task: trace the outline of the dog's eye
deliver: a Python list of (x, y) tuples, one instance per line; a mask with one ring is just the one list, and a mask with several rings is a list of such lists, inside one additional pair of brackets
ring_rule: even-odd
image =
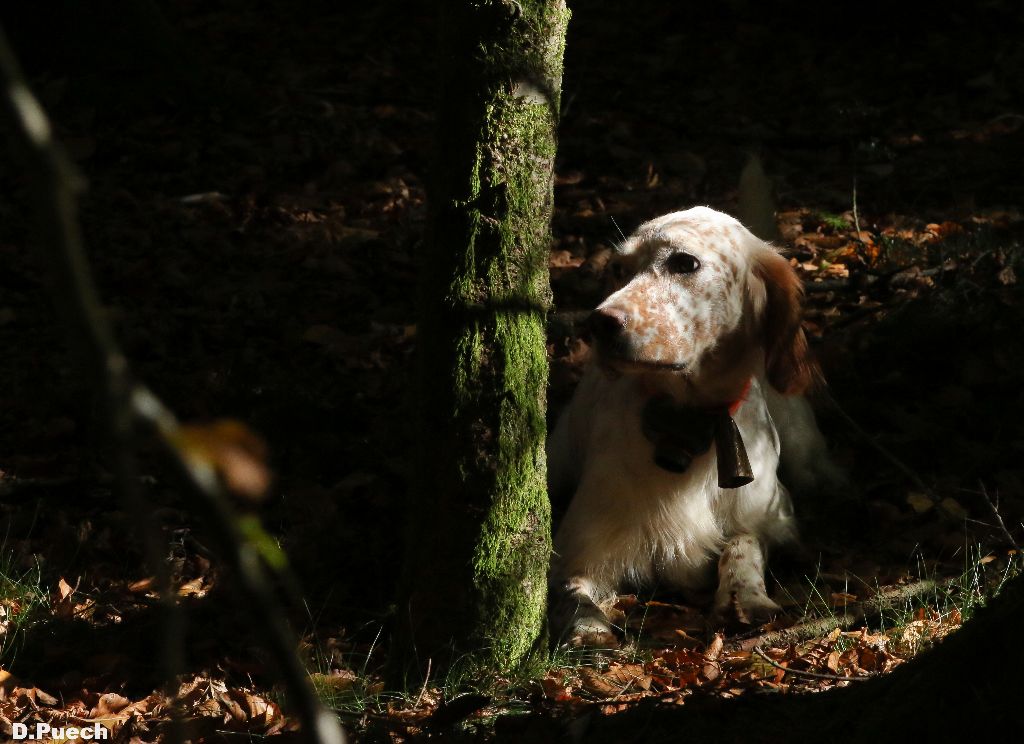
[(680, 252), (672, 254), (666, 261), (665, 266), (666, 270), (675, 274), (687, 274), (695, 272), (700, 268), (700, 262), (696, 257), (691, 254)]

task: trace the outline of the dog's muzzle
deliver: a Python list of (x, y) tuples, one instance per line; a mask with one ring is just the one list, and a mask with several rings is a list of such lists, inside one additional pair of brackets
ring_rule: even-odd
[(601, 362), (606, 366), (623, 371), (633, 368), (666, 371), (681, 371), (687, 367), (684, 363), (639, 359), (631, 345), (627, 331), (631, 319), (624, 310), (614, 307), (599, 307), (589, 315), (587, 325)]

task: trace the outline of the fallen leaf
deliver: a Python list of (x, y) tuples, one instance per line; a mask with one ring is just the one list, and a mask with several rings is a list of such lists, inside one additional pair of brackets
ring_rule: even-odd
[(842, 592), (832, 592), (830, 598), (830, 604), (834, 607), (845, 607), (849, 604), (857, 602), (858, 598), (854, 595)]
[(558, 250), (551, 253), (549, 257), (549, 266), (553, 268), (575, 268), (583, 264), (585, 259), (582, 257), (575, 256), (567, 250)]
[(833, 650), (826, 659), (826, 667), (834, 673), (838, 674), (840, 670), (839, 662), (840, 660), (840, 651)]
[(564, 677), (560, 674), (552, 672), (541, 679), (541, 686), (545, 697), (557, 702), (565, 701), (572, 698), (572, 686), (564, 683)]
[(203, 425), (184, 425), (180, 427), (175, 444), (184, 457), (193, 464), (212, 468), (217, 472), (224, 484), (233, 494), (252, 500), (263, 499), (272, 479), (266, 463), (267, 449), (262, 439), (240, 422), (228, 418)]
[(116, 693), (111, 692), (101, 695), (96, 705), (91, 711), (88, 717), (91, 718), (108, 717), (113, 716), (120, 712), (131, 704), (130, 700)]
[(964, 520), (969, 516), (968, 512), (956, 500), (951, 497), (945, 497), (939, 504), (939, 508), (946, 516), (956, 520)]
[(724, 637), (722, 633), (716, 633), (711, 643), (705, 652), (705, 658), (709, 660), (717, 660), (721, 653), (724, 646)]
[(144, 593), (149, 591), (155, 586), (155, 577), (146, 577), (146, 578), (133, 582), (127, 586), (128, 591), (134, 593)]
[(926, 494), (919, 492), (909, 492), (905, 500), (912, 508), (915, 512), (920, 514), (929, 511), (934, 505), (934, 501)]
[(195, 597), (200, 598), (206, 595), (208, 590), (204, 585), (203, 577), (199, 577), (183, 584), (177, 588), (177, 592), (178, 596), (187, 597)]
[(72, 599), (75, 590), (62, 576), (58, 582), (58, 586), (52, 597), (51, 605), (54, 615), (60, 618), (67, 619), (74, 617), (76, 609), (74, 601)]
[(349, 670), (334, 670), (331, 674), (313, 673), (310, 677), (314, 685), (319, 688), (325, 688), (332, 691), (343, 691), (351, 688), (358, 682), (358, 678), (355, 673)]
[(604, 677), (614, 683), (621, 684), (623, 689), (628, 686), (635, 686), (645, 691), (650, 689), (651, 685), (651, 677), (646, 673), (643, 665), (639, 664), (623, 664), (619, 665), (613, 665), (605, 672)]
[(609, 698), (614, 697), (622, 692), (623, 686), (607, 679), (602, 675), (588, 668), (582, 668), (580, 671), (580, 677), (583, 688), (595, 696), (602, 698)]

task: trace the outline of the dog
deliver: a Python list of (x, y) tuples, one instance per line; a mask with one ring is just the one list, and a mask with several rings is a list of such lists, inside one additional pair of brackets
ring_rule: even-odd
[(589, 316), (593, 356), (573, 397), (554, 428), (548, 447), (550, 493), (573, 496), (556, 536), (551, 576), (552, 621), (566, 639), (607, 638), (613, 628), (603, 608), (623, 585), (665, 585), (689, 590), (711, 585), (717, 567), (714, 619), (749, 624), (763, 623), (781, 611), (765, 589), (765, 562), (768, 549), (797, 542), (797, 530), (790, 494), (777, 475), (782, 451), (784, 473), (797, 490), (810, 492), (840, 479), (804, 394), (820, 379), (801, 326), (803, 286), (787, 260), (730, 216), (701, 206), (648, 221), (623, 243), (608, 267), (618, 288)]

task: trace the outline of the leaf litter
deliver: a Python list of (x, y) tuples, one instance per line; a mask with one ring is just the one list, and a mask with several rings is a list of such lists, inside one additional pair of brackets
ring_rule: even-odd
[[(272, 522), (319, 615), (307, 646), (330, 651), (312, 679), (358, 731), (381, 724), (394, 740), (523, 708), (613, 714), (646, 698), (678, 705), (694, 694), (728, 697), (776, 691), (815, 691), (884, 673), (957, 628), (1019, 563), (1024, 475), (997, 420), (1023, 418), (1018, 394), (1022, 215), (1017, 167), (1023, 147), (1020, 120), (1001, 110), (1014, 82), (996, 75), (962, 102), (939, 94), (866, 89), (873, 64), (891, 81), (918, 81), (912, 64), (880, 50), (867, 61), (835, 39), (809, 69), (836, 70), (861, 59), (839, 110), (828, 76), (793, 75), (800, 84), (747, 80), (743, 55), (787, 49), (787, 65), (800, 66), (816, 47), (799, 36), (799, 24), (745, 23), (736, 55), (688, 54), (693, 95), (678, 96), (676, 43), (649, 49), (639, 21), (625, 28), (578, 9), (570, 41), (550, 266), (556, 302), (550, 332), (552, 413), (569, 397), (589, 350), (579, 324), (606, 288), (602, 272), (620, 235), (648, 217), (697, 202), (734, 210), (739, 142), (763, 141), (779, 204), (779, 240), (808, 287), (806, 326), (831, 382), (830, 393), (883, 450), (869, 444), (832, 411), (822, 415), (837, 458), (858, 475), (861, 497), (822, 514), (799, 503), (810, 560), (779, 570), (773, 590), (788, 617), (742, 636), (721, 636), (705, 625), (706, 604), (666, 595), (618, 597), (615, 620), (625, 631), (620, 648), (568, 656), (532, 681), (499, 680), (487, 696), (463, 701), (443, 685), (389, 695), (380, 674), (387, 645), (375, 640), (398, 574), (393, 523), (408, 490), (410, 427), (378, 413), (404, 404), (415, 334), (416, 247), (425, 227), (425, 156), (431, 147), (430, 70), (417, 51), (428, 18), (422, 12), (387, 21), (394, 46), (378, 44), (375, 10), (303, 20), (290, 9), (220, 11), (185, 3), (169, 12), (223, 64), (265, 93), (261, 113), (121, 114), (76, 103), (67, 78), (38, 80), (63, 136), (91, 183), (83, 225), (111, 315), (141, 373), (191, 422), (187, 445)], [(244, 611), (225, 602), (215, 551), (171, 484), (145, 474), (169, 543), (175, 593), (192, 618), (189, 668), (169, 695), (137, 661), (154, 658), (156, 590), (141, 566), (129, 521), (89, 457), (87, 405), (27, 250), (23, 211), (2, 202), (0, 340), (9, 354), (0, 372), (0, 460), (6, 577), (24, 577), (41, 565), (39, 585), (0, 594), (0, 720), (101, 721), (126, 741), (153, 742), (177, 719), (195, 741), (215, 740), (223, 731), (292, 734), (256, 640), (245, 636)], [(931, 594), (901, 599), (843, 629), (834, 623), (884, 594), (926, 581), (936, 584)], [(672, 29), (674, 12), (666, 6), (641, 22)], [(640, 64), (644, 69), (623, 88), (620, 71)], [(716, 37), (697, 27), (687, 49)], [(887, 453), (922, 478), (913, 484)], [(994, 504), (1011, 537), (997, 527)], [(244, 420), (252, 437), (229, 424)], [(800, 636), (812, 620), (817, 636)]]

